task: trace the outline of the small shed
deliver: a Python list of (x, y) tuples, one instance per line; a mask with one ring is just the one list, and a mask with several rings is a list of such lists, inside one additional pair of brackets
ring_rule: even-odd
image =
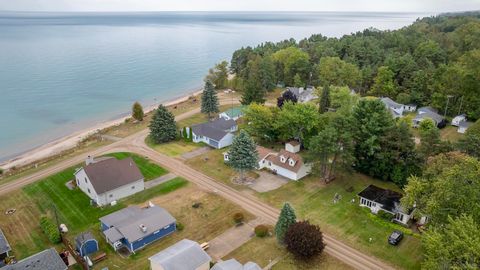
[(463, 134), (466, 132), (469, 127), (473, 124), (472, 122), (462, 121), (458, 124), (458, 127), (457, 132)]
[(464, 114), (460, 114), (462, 115), (458, 115), (453, 118), (451, 123), (454, 127), (455, 126), (459, 127), (461, 122), (463, 122), (467, 120), (466, 115)]
[(94, 238), (91, 232), (84, 232), (80, 234), (75, 238), (76, 248), (82, 257), (97, 252), (99, 249), (98, 241)]

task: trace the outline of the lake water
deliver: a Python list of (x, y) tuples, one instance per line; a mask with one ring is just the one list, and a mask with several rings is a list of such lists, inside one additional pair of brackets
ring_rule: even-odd
[(417, 18), (429, 15), (412, 13), (340, 13), (332, 12), (298, 13), (187, 13), (77, 13), (26, 13), (0, 12), (0, 161), (91, 125), (116, 118), (129, 111), (133, 102), (137, 100), (146, 105), (178, 97), (201, 87), (203, 78), (210, 67), (222, 60), (229, 60), (233, 51), (243, 46), (255, 45), (265, 41), (278, 41), (290, 38), (301, 39), (317, 32), (327, 36), (337, 37), (370, 27), (381, 29), (396, 29), (411, 23)]

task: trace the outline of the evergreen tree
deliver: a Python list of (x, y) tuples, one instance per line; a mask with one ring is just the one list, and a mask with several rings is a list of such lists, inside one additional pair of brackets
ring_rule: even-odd
[(228, 153), (229, 155), (229, 159), (228, 164), (233, 168), (240, 173), (240, 180), (244, 180), (244, 172), (252, 170), (258, 167), (258, 153), (256, 149), (256, 144), (246, 131), (241, 130), (239, 135), (235, 138), (232, 144)]
[(139, 121), (143, 121), (144, 115), (143, 107), (142, 107), (140, 103), (136, 102), (135, 102), (132, 107), (132, 116), (135, 120)]
[(218, 113), (219, 111), (219, 104), (217, 96), (212, 83), (210, 80), (207, 80), (205, 84), (204, 90), (202, 95), (201, 104), (201, 112), (207, 114), (209, 119), (210, 117), (211, 119), (211, 114), (214, 113)]
[(288, 229), (292, 224), (296, 223), (296, 215), (293, 208), (291, 206), (287, 201), (283, 206), (281, 211), (277, 222), (275, 226), (275, 234), (278, 242), (283, 244), (285, 235)]
[(289, 90), (283, 92), (281, 96), (278, 98), (277, 99), (277, 106), (281, 109), (284, 104), (284, 103), (288, 101), (292, 103), (296, 103), (298, 102), (297, 98), (293, 92)]
[(149, 126), (150, 128), (150, 136), (155, 143), (163, 143), (174, 140), (176, 138), (177, 132), (176, 127), (176, 123), (173, 114), (167, 110), (165, 106), (159, 105), (158, 109), (154, 113), (152, 120)]
[(327, 112), (329, 107), (330, 107), (330, 87), (327, 85), (323, 87), (322, 94), (320, 100), (319, 107), (319, 111), (320, 113), (324, 113)]

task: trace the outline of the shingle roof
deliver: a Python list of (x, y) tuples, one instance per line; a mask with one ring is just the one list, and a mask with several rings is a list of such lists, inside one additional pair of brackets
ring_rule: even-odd
[(85, 166), (83, 168), (89, 179), (97, 194), (101, 194), (140, 180), (144, 178), (137, 166), (131, 157), (120, 160), (115, 158), (111, 158), (95, 162)]
[(49, 249), (45, 250), (29, 257), (21, 260), (14, 264), (5, 266), (2, 270), (67, 270), (67, 267), (54, 248)]
[(436, 112), (436, 110), (430, 107), (423, 107), (419, 109), (418, 108), (418, 112), (414, 119), (415, 120), (422, 120), (428, 118), (432, 119), (433, 120), (438, 124), (443, 121), (443, 117)]
[(374, 185), (370, 185), (358, 194), (358, 196), (362, 197), (371, 201), (376, 202), (382, 204), (384, 209), (393, 212), (400, 211), (400, 199), (402, 198), (402, 194), (391, 190), (381, 188)]
[(5, 236), (2, 230), (0, 228), (0, 254), (1, 254), (12, 251), (8, 241)]
[(95, 240), (95, 239), (91, 232), (84, 232), (80, 234), (75, 238), (75, 243), (76, 241), (77, 245), (81, 245), (85, 243), (86, 241), (91, 240)]
[(187, 270), (196, 269), (200, 266), (211, 261), (211, 257), (201, 248), (199, 244), (193, 241), (187, 239), (183, 239), (175, 244), (166, 249), (165, 249), (149, 258), (152, 264), (157, 265), (161, 265), (164, 270)]
[(192, 126), (192, 132), (198, 135), (210, 138), (218, 141), (227, 135), (232, 127), (236, 126), (236, 122), (232, 119), (226, 120), (224, 118), (220, 118), (213, 121), (199, 124)]
[[(286, 151), (286, 150), (282, 149), (275, 157), (275, 155), (271, 155), (266, 158), (274, 164), (287, 170), (297, 173), (303, 165), (304, 164), (302, 159), (300, 155)], [(288, 159), (292, 159), (296, 162), (294, 166), (290, 166), (289, 163)], [(285, 163), (281, 162), (280, 157), (281, 159), (282, 154), (287, 160)]]
[(272, 154), (276, 155), (277, 154), (274, 150), (270, 149), (260, 146), (256, 146), (256, 149), (258, 153), (259, 160), (261, 160), (265, 158), (269, 155)]
[(216, 263), (211, 269), (212, 270), (261, 270), (261, 269), (257, 264), (252, 262), (248, 262), (244, 265), (240, 264), (237, 260), (233, 259), (229, 259), (231, 260), (228, 260)]
[[(156, 206), (145, 208), (141, 208), (137, 206), (130, 206), (108, 215), (100, 218), (100, 221), (109, 227), (114, 227), (120, 234), (131, 242), (135, 241), (146, 236), (175, 222), (175, 218), (167, 211), (163, 207)], [(146, 228), (146, 232), (141, 231), (140, 225), (144, 225)], [(111, 230), (112, 238), (115, 233)]]
[(403, 104), (400, 104), (387, 97), (383, 98), (381, 98), (381, 100), (387, 107), (392, 108), (399, 109), (403, 107)]

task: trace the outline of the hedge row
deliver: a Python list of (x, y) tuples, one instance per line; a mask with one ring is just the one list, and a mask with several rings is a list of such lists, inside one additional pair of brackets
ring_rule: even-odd
[(44, 216), (40, 218), (40, 226), (47, 237), (52, 243), (56, 244), (61, 242), (61, 237), (58, 229), (56, 225), (49, 219), (45, 216)]

